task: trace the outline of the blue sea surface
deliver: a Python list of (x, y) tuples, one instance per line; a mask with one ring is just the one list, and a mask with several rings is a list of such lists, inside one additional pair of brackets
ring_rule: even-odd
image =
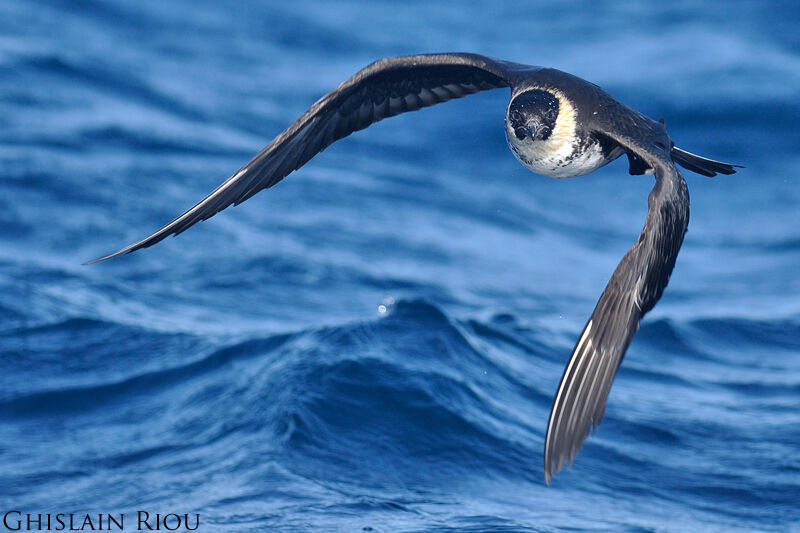
[[(800, 531), (800, 8), (795, 1), (559, 2), (280, 2), (3, 0), (0, 11), (0, 513), (125, 514), (125, 530), (136, 530), (136, 511), (200, 515), (200, 531), (550, 532), (563, 531), (677, 532)], [(676, 144), (694, 153), (747, 166), (737, 174), (710, 179), (685, 171), (693, 204), (689, 229), (665, 296), (641, 324), (611, 390), (605, 419), (573, 463), (546, 487), (542, 469), (543, 440), (551, 402), (572, 347), (618, 261), (642, 230), (652, 176), (629, 176), (624, 158), (586, 177), (556, 181), (531, 174), (509, 153), (502, 129), (508, 90), (490, 91), (384, 121), (335, 144), (274, 188), (149, 249), (89, 267), (80, 264), (139, 239), (183, 212), (235, 171), (328, 90), (379, 57), (437, 51), (470, 51), (519, 62), (557, 67), (595, 82), (623, 102), (665, 123)]]

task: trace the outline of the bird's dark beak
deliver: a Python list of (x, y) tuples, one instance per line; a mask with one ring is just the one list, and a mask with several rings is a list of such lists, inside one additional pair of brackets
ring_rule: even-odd
[(517, 138), (521, 140), (525, 139), (526, 137), (531, 139), (531, 140), (535, 139), (536, 135), (539, 130), (541, 126), (540, 122), (536, 120), (530, 120), (523, 126), (516, 127), (514, 131)]
[(536, 120), (531, 120), (526, 123), (525, 128), (528, 136), (531, 140), (536, 139), (537, 132), (541, 129), (541, 123)]

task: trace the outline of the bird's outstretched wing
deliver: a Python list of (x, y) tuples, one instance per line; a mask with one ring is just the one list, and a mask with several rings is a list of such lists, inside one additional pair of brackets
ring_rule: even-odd
[(324, 96), (250, 161), (197, 204), (167, 225), (143, 239), (120, 250), (89, 262), (93, 263), (155, 244), (170, 235), (180, 233), (199, 221), (207, 219), (232, 204), (239, 204), (261, 190), (274, 185), (332, 143), (379, 120), (485, 90), (510, 86), (509, 77), (515, 70), (536, 68), (492, 59), (481, 55), (462, 53), (416, 55), (382, 59), (371, 64)]
[(654, 306), (667, 284), (672, 271), (687, 228), (689, 215), (689, 198), (685, 180), (676, 168), (669, 154), (670, 142), (663, 127), (626, 107), (622, 123), (603, 125), (601, 132), (643, 160), (655, 173), (655, 185), (649, 196), (649, 208), (644, 227), (637, 241), (620, 262), (601, 296), (572, 353), (555, 396), (549, 420), (545, 442), (544, 463), (545, 479), (548, 484), (554, 472), (559, 471), (566, 460), (571, 463), (588, 435), (602, 420), (608, 395), (615, 375), (642, 316)]

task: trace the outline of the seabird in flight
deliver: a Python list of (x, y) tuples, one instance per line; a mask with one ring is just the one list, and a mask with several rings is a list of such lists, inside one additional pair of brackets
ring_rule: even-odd
[(504, 61), (470, 53), (444, 53), (385, 58), (371, 64), (322, 97), (250, 161), (188, 211), (154, 233), (114, 253), (95, 259), (92, 263), (150, 246), (170, 235), (178, 234), (233, 204), (240, 204), (261, 190), (271, 187), (332, 143), (385, 118), (486, 90), (507, 87), (512, 91), (505, 116), (505, 132), (510, 149), (521, 163), (537, 174), (561, 179), (586, 174), (626, 154), (631, 174), (653, 174), (656, 182), (648, 198), (649, 211), (639, 238), (618, 264), (571, 354), (554, 399), (545, 438), (544, 469), (546, 483), (568, 460), (570, 465), (588, 435), (601, 422), (612, 381), (643, 315), (653, 308), (667, 285), (690, 218), (687, 185), (674, 163), (705, 176), (736, 173), (733, 165), (701, 157), (675, 147), (662, 121), (654, 121), (611, 97), (596, 85), (559, 70)]

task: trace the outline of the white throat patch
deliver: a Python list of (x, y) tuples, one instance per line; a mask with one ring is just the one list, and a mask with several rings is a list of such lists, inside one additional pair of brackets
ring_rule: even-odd
[(546, 140), (532, 140), (527, 137), (521, 141), (516, 137), (508, 119), (508, 107), (506, 112), (505, 129), (507, 141), (512, 151), (519, 161), (535, 173), (554, 178), (564, 178), (582, 175), (593, 171), (609, 161), (603, 154), (602, 149), (599, 143), (582, 144), (576, 133), (576, 111), (570, 101), (557, 89), (543, 89), (558, 98), (559, 106), (558, 113), (552, 133)]

